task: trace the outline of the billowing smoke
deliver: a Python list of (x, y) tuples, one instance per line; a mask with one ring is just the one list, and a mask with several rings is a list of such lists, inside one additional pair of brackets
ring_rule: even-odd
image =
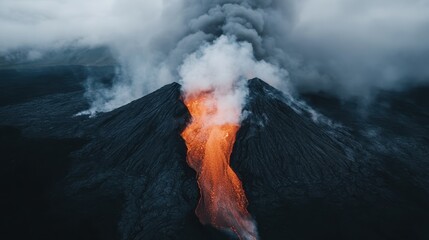
[[(429, 82), (429, 70), (425, 65), (429, 59), (429, 14), (429, 0), (380, 0), (376, 1), (332, 0), (249, 0), (245, 1), (229, 0), (166, 0), (162, 1), (112, 0), (56, 0), (27, 1), (1, 0), (0, 5), (0, 54), (4, 60), (17, 51), (26, 51), (28, 60), (40, 59), (48, 51), (60, 51), (72, 47), (91, 48), (103, 46), (109, 48), (119, 64), (118, 76), (112, 89), (92, 89), (88, 94), (93, 101), (92, 111), (107, 111), (133, 100), (167, 83), (181, 79), (179, 70), (189, 56), (215, 42), (222, 35), (236, 44), (251, 46), (250, 58), (275, 68), (282, 83), (276, 86), (283, 89), (294, 88), (300, 91), (325, 91), (344, 97), (370, 98), (378, 89), (400, 89)], [(267, 81), (277, 81), (277, 79), (267, 79), (265, 75), (260, 77)]]
[(218, 104), (217, 108), (219, 114), (216, 118), (216, 124), (220, 124), (225, 122), (239, 124), (239, 119), (236, 113), (241, 112), (247, 93), (246, 81), (255, 76), (268, 80), (273, 86), (282, 86), (287, 76), (287, 72), (268, 63), (262, 60), (258, 62), (253, 55), (253, 50), (252, 45), (247, 42), (238, 42), (235, 37), (229, 37), (222, 35), (211, 44), (207, 43), (202, 45), (200, 49), (185, 58), (183, 65), (179, 69), (179, 74), (181, 81), (183, 91), (187, 94), (206, 92), (212, 92)]

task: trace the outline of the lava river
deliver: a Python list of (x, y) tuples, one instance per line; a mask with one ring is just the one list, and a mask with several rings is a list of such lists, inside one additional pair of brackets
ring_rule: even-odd
[(184, 101), (192, 116), (192, 120), (182, 133), (182, 136), (186, 143), (187, 147), (187, 162), (197, 173), (197, 178), (201, 196), (195, 212), (202, 224), (210, 224), (216, 228), (230, 232), (237, 235), (241, 239), (257, 239), (256, 228), (251, 216), (247, 210), (247, 200), (240, 180), (230, 166), (230, 157), (235, 140), (236, 134), (239, 128), (239, 124), (240, 112), (238, 108), (235, 114), (236, 121), (222, 121), (219, 117), (223, 114), (218, 110), (216, 99), (212, 93), (205, 92), (195, 95), (186, 96)]

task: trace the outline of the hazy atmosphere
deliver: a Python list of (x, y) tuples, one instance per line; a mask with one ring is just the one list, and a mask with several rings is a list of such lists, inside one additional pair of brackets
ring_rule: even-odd
[[(90, 92), (93, 111), (111, 110), (170, 82), (182, 80), (178, 70), (187, 57), (216, 40), (219, 36), (224, 35), (235, 41), (251, 43), (252, 53), (236, 62), (258, 61), (266, 63), (280, 75), (266, 80), (286, 91), (290, 88), (299, 92), (312, 92), (323, 91), (345, 98), (357, 98), (365, 101), (370, 100), (381, 88), (398, 90), (429, 83), (429, 70), (426, 66), (429, 59), (429, 0), (379, 0), (375, 1), (333, 0), (314, 0), (292, 1), (281, 0), (253, 1), (210, 1), (178, 0), (148, 1), (126, 0), (122, 1), (108, 0), (87, 1), (79, 0), (38, 1), (14, 0), (3, 0), (0, 4), (0, 52), (3, 62), (24, 61), (36, 61), (53, 52), (65, 52), (69, 49), (93, 49), (101, 47), (109, 50), (101, 52), (88, 52), (96, 58), (111, 56), (113, 61), (100, 61), (100, 64), (118, 64), (116, 83), (112, 89), (97, 89), (97, 93)], [(257, 73), (252, 77), (265, 77)], [(284, 82), (279, 85), (278, 79)]]

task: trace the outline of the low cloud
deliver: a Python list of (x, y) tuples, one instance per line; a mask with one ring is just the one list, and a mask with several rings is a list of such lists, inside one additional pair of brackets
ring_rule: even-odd
[[(180, 0), (147, 1), (129, 0), (96, 0), (92, 1), (76, 0), (50, 0), (30, 1), (2, 0), (0, 4), (0, 54), (6, 56), (16, 50), (28, 51), (26, 55), (30, 60), (42, 57), (46, 51), (67, 49), (73, 47), (93, 48), (103, 46), (109, 48), (119, 64), (119, 73), (112, 89), (100, 89), (98, 96), (103, 96), (93, 101), (93, 110), (107, 111), (133, 100), (167, 83), (180, 80), (179, 68), (189, 56), (197, 52), (206, 44), (211, 44), (222, 35), (235, 40), (238, 45), (245, 43), (251, 46), (250, 61), (260, 61), (279, 69), (288, 71), (276, 86), (285, 91), (292, 88), (302, 92), (324, 91), (345, 98), (369, 99), (381, 89), (393, 89), (398, 90), (429, 83), (429, 71), (426, 65), (429, 59), (429, 0), (379, 0), (375, 1), (333, 0), (274, 0), (256, 1), (216, 0), (212, 1)], [(260, 77), (269, 82), (277, 80)]]

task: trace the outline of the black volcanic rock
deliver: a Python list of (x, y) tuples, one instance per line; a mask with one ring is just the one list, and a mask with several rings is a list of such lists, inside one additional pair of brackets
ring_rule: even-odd
[[(44, 219), (39, 227), (46, 229), (37, 233), (45, 239), (223, 239), (227, 238), (215, 230), (200, 224), (194, 212), (199, 196), (195, 173), (186, 163), (186, 146), (180, 134), (191, 118), (181, 99), (180, 84), (173, 83), (111, 112), (102, 114), (90, 119), (81, 117), (65, 118), (67, 107), (47, 118), (48, 106), (67, 106), (59, 100), (37, 100), (46, 104), (39, 115), (27, 111), (34, 106), (35, 102), (0, 109), (0, 116), (8, 116), (0, 124), (13, 125), (14, 120), (10, 113), (15, 109), (30, 116), (30, 122), (18, 121), (17, 125), (33, 137), (43, 137), (43, 123), (34, 124), (38, 116), (52, 130), (44, 133), (55, 140), (37, 141), (21, 136), (26, 144), (44, 144), (59, 148), (61, 154), (40, 153), (53, 161), (57, 157), (69, 167), (64, 177), (56, 176), (52, 187), (48, 188), (51, 209), (44, 218), (56, 217), (57, 225)], [(429, 235), (424, 229), (428, 222), (428, 192), (400, 170), (408, 171), (405, 165), (401, 165), (393, 160), (388, 161), (365, 150), (347, 131), (324, 122), (314, 122), (304, 109), (299, 113), (299, 106), (291, 106), (288, 98), (261, 80), (253, 79), (248, 82), (249, 98), (244, 110), (246, 115), (238, 132), (231, 158), (231, 165), (242, 181), (249, 201), (249, 210), (256, 220), (261, 239), (404, 239), (408, 237), (422, 239)], [(74, 147), (63, 147), (70, 140)], [(62, 133), (70, 139), (66, 141), (60, 137)], [(75, 108), (70, 107), (70, 116), (75, 113)], [(16, 161), (11, 154), (10, 162)]]
[[(357, 163), (353, 156), (347, 156), (345, 145), (357, 143), (343, 135), (341, 139), (336, 139), (334, 129), (327, 125), (317, 124), (307, 117), (298, 113), (289, 106), (283, 94), (259, 79), (251, 79), (249, 83), (249, 99), (245, 109), (248, 116), (243, 122), (237, 136), (237, 141), (232, 156), (232, 165), (241, 175), (249, 191), (249, 197), (258, 200), (262, 200), (260, 196), (268, 194), (275, 195), (281, 198), (289, 197), (293, 198), (326, 197), (328, 192), (347, 183), (347, 187), (343, 186), (343, 191), (353, 191), (356, 177), (362, 177), (358, 169), (366, 166), (364, 160)], [(335, 198), (347, 195), (343, 192)], [(339, 191), (334, 191), (330, 194), (335, 194)]]
[(142, 98), (113, 111), (102, 115), (96, 118), (89, 128), (93, 141), (80, 151), (74, 154), (78, 166), (70, 176), (69, 180), (78, 196), (83, 187), (94, 189), (102, 194), (107, 191), (124, 196), (123, 213), (119, 224), (122, 236), (126, 239), (162, 239), (181, 238), (180, 234), (193, 226), (192, 220), (196, 224), (197, 220), (193, 213), (197, 202), (198, 192), (195, 175), (186, 164), (186, 146), (180, 134), (190, 117), (186, 107), (180, 99), (180, 84), (172, 83)]

